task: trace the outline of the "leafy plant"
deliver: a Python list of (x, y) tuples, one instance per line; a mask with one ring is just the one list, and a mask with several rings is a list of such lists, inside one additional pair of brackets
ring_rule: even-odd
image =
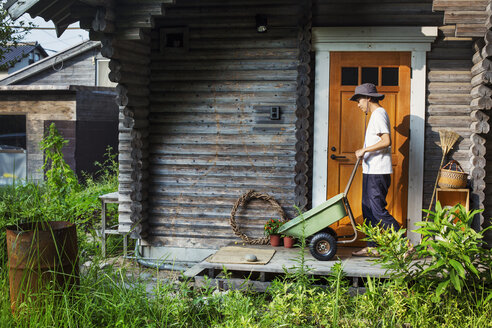
[[(422, 290), (433, 290), (435, 302), (442, 294), (470, 292), (483, 293), (492, 286), (492, 275), (490, 269), (492, 265), (492, 251), (483, 247), (483, 234), (487, 229), (477, 232), (471, 228), (473, 217), (482, 210), (467, 211), (461, 204), (451, 207), (443, 208), (438, 201), (434, 211), (423, 210), (429, 214), (428, 220), (416, 223), (420, 228), (414, 231), (422, 235), (422, 242), (413, 248), (405, 235), (405, 229), (384, 231), (378, 227), (372, 227), (365, 224), (358, 228), (378, 244), (377, 248), (381, 257), (375, 261), (382, 265), (392, 277), (410, 282)], [(488, 295), (485, 300), (490, 300), (492, 296)]]
[(73, 191), (78, 191), (80, 188), (77, 177), (74, 172), (65, 161), (62, 149), (68, 142), (59, 133), (54, 123), (52, 123), (49, 128), (49, 133), (45, 136), (41, 142), (41, 149), (43, 150), (45, 159), (43, 167), (42, 167), (45, 172), (45, 182), (47, 189), (46, 196), (50, 202), (57, 202), (58, 205), (62, 204)]
[(283, 225), (283, 222), (278, 219), (271, 219), (267, 221), (264, 226), (264, 231), (266, 235), (277, 235), (278, 233), (279, 228)]
[(459, 204), (451, 208), (442, 208), (438, 201), (435, 208), (435, 212), (424, 210), (429, 213), (430, 220), (416, 223), (420, 228), (415, 231), (422, 235), (422, 241), (419, 247), (419, 253), (424, 257), (430, 257), (429, 266), (420, 266), (419, 278), (434, 280), (438, 277), (438, 285), (436, 289), (436, 297), (446, 290), (453, 289), (460, 294), (466, 286), (478, 286), (483, 283), (492, 284), (490, 269), (492, 264), (491, 251), (482, 247), (483, 235), (487, 228), (478, 232), (471, 228), (473, 218), (483, 210), (475, 210), (467, 212), (464, 206)]

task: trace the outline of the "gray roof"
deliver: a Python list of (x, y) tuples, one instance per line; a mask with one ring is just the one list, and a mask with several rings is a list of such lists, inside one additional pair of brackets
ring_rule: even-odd
[(41, 45), (36, 42), (34, 43), (18, 43), (16, 47), (13, 45), (9, 47), (0, 47), (0, 53), (3, 53), (3, 58), (0, 58), (0, 66), (10, 63), (19, 61), (33, 51), (33, 50), (38, 49), (44, 57), (47, 57), (48, 55)]

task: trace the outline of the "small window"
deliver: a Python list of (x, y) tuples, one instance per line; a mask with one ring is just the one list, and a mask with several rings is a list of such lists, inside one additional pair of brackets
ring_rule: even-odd
[(383, 67), (382, 70), (382, 85), (385, 86), (397, 86), (399, 81), (399, 71), (398, 67)]
[(26, 115), (0, 115), (0, 149), (26, 149)]
[(378, 67), (362, 67), (361, 72), (361, 83), (372, 83), (377, 86), (379, 84), (378, 77)]
[(188, 51), (189, 36), (188, 35), (188, 28), (184, 27), (178, 28), (160, 28), (160, 49), (163, 53), (171, 51), (172, 52), (184, 52)]
[(344, 85), (357, 85), (358, 83), (358, 67), (342, 67), (341, 80), (341, 84)]

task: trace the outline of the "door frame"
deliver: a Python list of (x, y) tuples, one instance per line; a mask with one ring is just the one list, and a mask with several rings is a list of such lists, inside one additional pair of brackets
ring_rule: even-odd
[(326, 200), (327, 167), (328, 151), (328, 119), (329, 97), (330, 51), (380, 51), (411, 52), (410, 128), (408, 186), (407, 235), (413, 244), (417, 244), (421, 241), (417, 234), (410, 231), (417, 228), (414, 223), (421, 221), (422, 215), (424, 156), (426, 80), (426, 52), (431, 50), (431, 44), (437, 36), (438, 27), (314, 27), (312, 31), (312, 44), (315, 51), (315, 86), (314, 119), (313, 174), (312, 200), (313, 208)]

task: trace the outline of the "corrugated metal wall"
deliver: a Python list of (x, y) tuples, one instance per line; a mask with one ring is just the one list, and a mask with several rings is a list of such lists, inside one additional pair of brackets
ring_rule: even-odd
[[(293, 218), (295, 162), (295, 125), (298, 31), (298, 1), (256, 0), (247, 1), (207, 2), (190, 0), (179, 1), (177, 5), (166, 9), (165, 19), (158, 21), (152, 35), (150, 139), (149, 242), (159, 245), (211, 248), (221, 246), (239, 239), (233, 235), (229, 222), (230, 212), (236, 199), (250, 189), (267, 193), (275, 197), (289, 214)], [(252, 237), (261, 237), (265, 220), (278, 215), (265, 203), (255, 201), (246, 210), (238, 212), (237, 221), (243, 231)], [(160, 51), (160, 27), (186, 26), (189, 30), (189, 50), (181, 53), (170, 50)], [(255, 14), (267, 14), (269, 29), (265, 34), (256, 33), (255, 26)], [(281, 120), (270, 120), (270, 107), (280, 106)]]

